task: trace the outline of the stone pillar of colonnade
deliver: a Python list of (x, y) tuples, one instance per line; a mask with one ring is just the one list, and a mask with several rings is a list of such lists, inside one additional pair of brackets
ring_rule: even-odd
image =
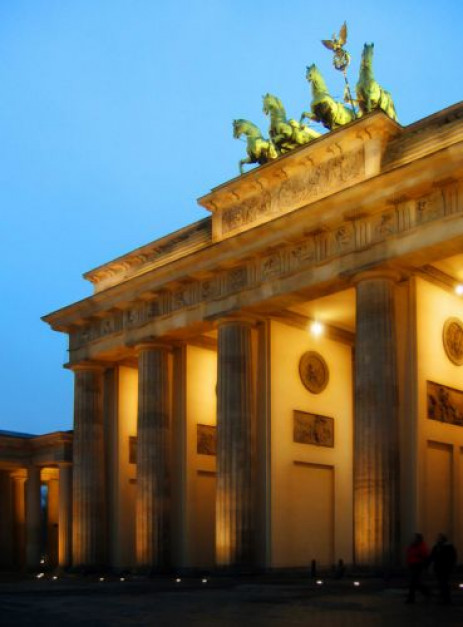
[(75, 377), (73, 457), (73, 484), (72, 495), (73, 499), (72, 550), (72, 561), (73, 567), (89, 570), (96, 570), (105, 566), (106, 554), (106, 530), (105, 473), (103, 432), (103, 377), (104, 367), (98, 364), (89, 363), (84, 365), (73, 366)]
[(46, 527), (46, 564), (52, 567), (58, 567), (58, 535), (59, 513), (59, 477), (57, 468), (46, 468), (42, 470), (42, 482), (46, 484), (47, 488), (47, 498), (46, 519), (45, 523)]
[(219, 567), (231, 569), (246, 569), (254, 564), (254, 531), (252, 477), (252, 447), (253, 391), (251, 337), (253, 322), (245, 319), (230, 318), (221, 320), (218, 324), (217, 441), (216, 541), (216, 562)]
[(58, 524), (58, 564), (61, 569), (67, 568), (71, 565), (72, 559), (71, 546), (72, 548), (72, 465), (63, 463), (59, 467), (59, 501)]
[(12, 493), (13, 485), (10, 473), (6, 470), (0, 469), (0, 569), (5, 569), (10, 570), (14, 564), (14, 556), (12, 539), (14, 522), (13, 515), (13, 497)]
[(369, 272), (356, 277), (355, 401), (354, 488), (354, 514), (355, 560), (357, 565), (384, 570), (396, 565), (400, 558), (399, 495), (398, 383), (397, 370), (397, 351), (395, 321), (395, 284), (398, 278), (394, 274)]
[(138, 361), (138, 409), (137, 432), (137, 479), (136, 502), (136, 562), (138, 571), (147, 573), (164, 570), (171, 565), (171, 520), (170, 501), (171, 497), (170, 478), (170, 439), (168, 347), (157, 344), (142, 344), (137, 347)]
[(27, 471), (26, 493), (26, 566), (30, 569), (35, 569), (40, 566), (41, 554), (41, 526), (42, 522), (41, 517), (41, 472), (40, 467), (34, 466), (30, 466)]
[(13, 506), (14, 528), (14, 557), (15, 565), (20, 568), (25, 565), (26, 551), (26, 511), (25, 488), (27, 477), (27, 472), (24, 468), (11, 472), (11, 477), (13, 484)]

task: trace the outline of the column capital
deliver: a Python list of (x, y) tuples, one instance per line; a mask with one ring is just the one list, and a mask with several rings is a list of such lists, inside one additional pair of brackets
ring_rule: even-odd
[(67, 363), (64, 367), (75, 372), (104, 372), (111, 364), (90, 360), (76, 363)]
[(214, 320), (214, 324), (215, 328), (217, 328), (229, 325), (238, 325), (252, 327), (256, 326), (258, 322), (257, 317), (247, 313), (241, 313), (237, 312), (218, 317)]
[(366, 281), (379, 280), (386, 280), (395, 283), (399, 282), (403, 278), (401, 273), (397, 270), (389, 268), (377, 268), (379, 269), (367, 270), (359, 273), (352, 277), (352, 282), (355, 286), (362, 282)]
[(10, 477), (15, 480), (21, 480), (25, 481), (27, 478), (27, 470), (23, 468), (19, 468), (21, 469), (17, 469), (10, 472)]
[(58, 480), (58, 469), (53, 467), (46, 467), (42, 469), (41, 474), (41, 479), (45, 482), (46, 482), (54, 480)]
[(150, 340), (141, 342), (134, 345), (134, 349), (137, 356), (144, 351), (153, 350), (163, 350), (169, 352), (172, 350), (172, 346), (166, 342), (161, 339), (157, 340)]

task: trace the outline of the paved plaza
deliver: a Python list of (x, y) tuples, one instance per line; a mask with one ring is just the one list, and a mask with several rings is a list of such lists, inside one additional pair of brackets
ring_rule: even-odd
[(27, 578), (14, 581), (4, 577), (0, 584), (0, 627), (44, 626), (85, 627), (153, 626), (166, 627), (181, 625), (229, 627), (263, 627), (284, 626), (331, 627), (398, 627), (463, 626), (463, 592), (455, 583), (452, 606), (440, 606), (434, 597), (429, 603), (419, 598), (415, 605), (405, 605), (405, 582), (397, 580), (386, 585), (382, 581), (374, 580), (361, 581), (358, 587), (351, 578), (340, 581), (325, 580), (321, 586), (315, 580), (300, 578), (296, 579), (244, 578), (237, 579), (209, 578), (205, 582), (199, 577), (185, 578), (178, 582), (173, 578), (141, 580), (110, 578), (100, 582), (98, 577), (52, 579), (50, 574), (40, 579)]

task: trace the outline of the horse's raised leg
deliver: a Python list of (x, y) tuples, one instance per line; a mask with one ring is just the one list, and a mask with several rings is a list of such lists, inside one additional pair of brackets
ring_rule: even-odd
[(300, 117), (299, 123), (303, 123), (304, 119), (315, 120), (313, 121), (318, 121), (316, 117), (312, 112), (303, 112)]
[(239, 168), (240, 174), (243, 174), (243, 165), (246, 164), (251, 164), (256, 162), (252, 160), (252, 159), (248, 157), (239, 161)]

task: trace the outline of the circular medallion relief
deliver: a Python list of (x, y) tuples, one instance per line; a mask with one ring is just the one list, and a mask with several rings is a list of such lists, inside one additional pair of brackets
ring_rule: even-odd
[(318, 353), (313, 351), (308, 351), (301, 356), (299, 363), (299, 372), (302, 383), (309, 391), (315, 394), (321, 393), (327, 386), (329, 379), (329, 370), (326, 362), (322, 356)]
[(446, 320), (443, 329), (443, 343), (445, 351), (448, 357), (455, 365), (463, 365), (463, 322), (457, 318), (451, 317)]

